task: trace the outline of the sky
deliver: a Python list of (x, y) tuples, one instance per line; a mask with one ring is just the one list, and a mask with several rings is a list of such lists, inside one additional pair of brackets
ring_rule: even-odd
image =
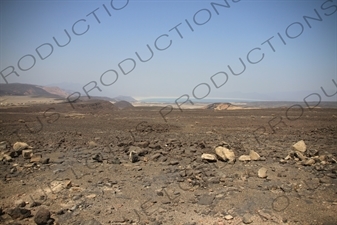
[[(308, 96), (307, 100), (317, 101), (319, 95), (324, 100), (337, 101), (337, 94), (331, 97), (326, 96), (320, 87), (332, 96), (337, 90), (337, 66), (337, 0), (311, 1), (259, 0), (197, 1), (193, 0), (139, 1), (128, 0), (96, 1), (63, 0), (53, 1), (12, 1), (1, 0), (0, 5), (0, 83), (25, 83), (43, 85), (57, 85), (70, 88), (85, 95), (83, 86), (89, 96), (109, 96), (126, 95), (140, 99), (158, 97), (178, 98), (187, 94), (191, 100), (214, 98), (250, 98), (260, 100), (292, 100), (301, 101)], [(65, 31), (70, 35), (70, 41)]]

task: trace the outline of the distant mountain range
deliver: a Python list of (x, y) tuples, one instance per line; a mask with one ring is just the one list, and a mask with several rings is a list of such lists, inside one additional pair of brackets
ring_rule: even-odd
[[(243, 93), (238, 91), (225, 93), (214, 93), (222, 97), (214, 98), (208, 97), (199, 101), (193, 100), (195, 102), (205, 102), (209, 103), (222, 102), (251, 102), (274, 101), (292, 101), (303, 102), (304, 99), (311, 94), (306, 100), (310, 102), (325, 101), (337, 102), (337, 95), (329, 98), (324, 95), (320, 90), (315, 91), (278, 92), (270, 94), (250, 93)], [(0, 96), (27, 96), (42, 97), (62, 99), (66, 99), (70, 95), (76, 91), (76, 84), (60, 83), (61, 86), (52, 85), (44, 86), (32, 84), (24, 84), (20, 83), (4, 84), (0, 84)], [(126, 101), (131, 103), (138, 102), (134, 97), (120, 95), (113, 98), (104, 96), (91, 96), (91, 99), (96, 99), (114, 102), (122, 101)], [(149, 98), (142, 98), (141, 102), (149, 102), (170, 103), (174, 104), (177, 98), (151, 97)], [(85, 94), (81, 93), (81, 100), (87, 100), (88, 98)], [(327, 93), (335, 93), (335, 91), (330, 91)], [(64, 89), (66, 88), (72, 88), (70, 89)], [(317, 93), (319, 94), (312, 94)]]
[(116, 100), (116, 102), (119, 101), (124, 101), (133, 102), (137, 102), (137, 100), (130, 96), (124, 96), (120, 95), (118, 96), (113, 98), (115, 102)]
[(59, 98), (64, 98), (68, 96), (69, 94), (65, 91), (57, 87), (48, 87), (36, 85), (29, 84), (13, 83), (11, 84), (0, 84), (0, 96), (31, 96), (38, 97)]
[[(40, 97), (64, 99), (68, 97), (73, 91), (69, 90), (65, 90), (60, 88), (56, 86), (45, 86), (30, 84), (13, 83), (9, 84), (0, 84), (0, 96), (29, 96)], [(109, 101), (116, 102), (123, 101), (132, 102), (136, 102), (137, 100), (129, 96), (118, 96), (114, 98), (107, 97), (101, 96), (92, 96), (91, 99), (96, 99)], [(84, 96), (79, 99), (83, 100), (87, 100), (88, 98), (89, 97)]]

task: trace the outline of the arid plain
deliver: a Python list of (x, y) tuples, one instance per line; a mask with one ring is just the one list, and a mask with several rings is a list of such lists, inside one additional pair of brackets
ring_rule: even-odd
[(163, 119), (159, 112), (163, 107), (137, 105), (133, 107), (124, 102), (116, 104), (100, 100), (80, 101), (74, 104), (35, 100), (24, 105), (15, 103), (0, 107), (1, 121), (1, 159), (0, 170), (1, 224), (80, 224), (84, 225), (101, 224), (178, 224), (188, 225), (197, 224), (337, 224), (337, 163), (337, 109), (326, 103), (310, 110), (302, 103), (304, 110), (287, 108), (292, 104), (263, 106), (257, 104), (245, 107), (228, 106), (218, 110), (201, 108), (174, 110)]

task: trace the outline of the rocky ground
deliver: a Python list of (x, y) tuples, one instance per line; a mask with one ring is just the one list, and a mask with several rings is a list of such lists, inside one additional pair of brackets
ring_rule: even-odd
[(183, 225), (202, 224), (218, 225), (225, 224), (337, 224), (337, 151), (337, 109), (322, 108), (298, 110), (283, 108), (226, 110), (219, 111), (200, 109), (175, 110), (166, 117), (166, 123), (159, 113), (160, 107), (137, 107), (120, 110), (108, 102), (90, 101), (85, 103), (76, 103), (73, 108), (68, 104), (54, 104), (1, 108), (0, 147), (0, 224), (70, 224), (87, 225), (110, 224), (179, 224)]

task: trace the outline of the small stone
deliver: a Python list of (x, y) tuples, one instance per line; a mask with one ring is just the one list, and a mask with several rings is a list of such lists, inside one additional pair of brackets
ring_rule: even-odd
[(14, 203), (15, 207), (25, 207), (26, 206), (26, 202), (24, 200), (20, 199), (18, 201), (17, 199)]
[(76, 201), (82, 198), (84, 196), (81, 194), (77, 194), (73, 196), (72, 199), (74, 201)]
[(226, 215), (224, 218), (227, 220), (232, 220), (233, 218), (234, 217), (230, 215)]
[(144, 148), (148, 147), (150, 143), (147, 141), (143, 141), (145, 142), (138, 142), (137, 145), (139, 147)]
[(50, 159), (48, 158), (44, 158), (46, 159), (41, 160), (41, 163), (44, 164), (49, 164)]
[(291, 147), (293, 148), (293, 149), (300, 152), (304, 153), (306, 150), (306, 145), (304, 141), (302, 140), (300, 141), (299, 141)]
[(262, 211), (263, 210), (258, 210), (258, 214), (263, 218), (266, 220), (271, 220), (272, 218), (272, 216), (271, 215), (267, 213)]
[(253, 222), (252, 217), (252, 215), (248, 213), (244, 215), (242, 221), (244, 224), (249, 224)]
[(32, 150), (23, 150), (22, 153), (23, 158), (26, 159), (30, 159), (33, 155), (33, 154)]
[(102, 154), (98, 153), (99, 154), (95, 154), (92, 158), (94, 161), (102, 163), (103, 162), (103, 158)]
[(42, 208), (38, 210), (34, 218), (34, 222), (38, 225), (44, 225), (48, 224), (48, 220), (50, 219), (50, 215), (51, 215), (49, 210), (44, 208)]
[(291, 155), (289, 154), (283, 159), (286, 160), (292, 159)]
[(157, 153), (153, 155), (152, 155), (150, 159), (153, 161), (157, 161), (161, 156), (161, 153)]
[(307, 160), (303, 163), (303, 165), (308, 166), (315, 164), (315, 160), (311, 158)]
[(156, 190), (156, 194), (159, 196), (164, 196), (164, 194), (162, 190)]
[(4, 157), (2, 158), (6, 160), (4, 161), (11, 162), (12, 161), (12, 157), (6, 154), (5, 154), (1, 157)]
[(217, 161), (216, 156), (213, 154), (209, 154), (203, 153), (205, 154), (202, 154), (201, 158), (204, 160), (211, 161), (209, 162), (213, 162)]
[(224, 175), (218, 180), (221, 182), (226, 182), (227, 177)]
[(5, 141), (1, 141), (0, 144), (0, 150), (6, 150), (7, 146), (7, 142)]
[(139, 149), (141, 150), (137, 151), (138, 152), (138, 156), (144, 156), (148, 154), (149, 153), (148, 150), (144, 149)]
[(282, 159), (280, 159), (279, 163), (284, 164), (288, 163), (287, 162), (286, 160)]
[(28, 168), (30, 168), (36, 166), (36, 163), (27, 163), (23, 165), (23, 167)]
[(318, 157), (321, 162), (326, 161), (327, 160), (327, 156), (325, 155), (321, 155)]
[(134, 163), (138, 161), (138, 155), (136, 151), (130, 151), (129, 156), (129, 158), (130, 162)]
[(259, 169), (258, 172), (258, 177), (261, 178), (266, 178), (267, 176), (267, 169), (263, 167)]
[(179, 163), (179, 161), (175, 160), (171, 161), (167, 164), (170, 165), (178, 165)]
[(90, 148), (93, 148), (98, 146), (96, 142), (92, 141), (91, 140), (88, 144)]
[(35, 201), (31, 203), (30, 206), (31, 208), (36, 207), (42, 205), (40, 204), (42, 203), (38, 202)]
[(86, 198), (91, 199), (93, 199), (97, 197), (97, 195), (95, 194), (90, 194), (86, 196)]
[(31, 163), (36, 162), (37, 163), (41, 161), (42, 159), (42, 155), (40, 154), (32, 154), (31, 159), (30, 157), (30, 161)]
[(70, 189), (72, 186), (72, 181), (70, 180), (66, 181), (65, 180), (64, 186), (68, 189)]
[(250, 161), (251, 159), (249, 155), (242, 155), (239, 157), (239, 161)]
[(303, 161), (307, 159), (306, 158), (301, 152), (295, 152), (295, 156), (299, 159)]
[(109, 159), (108, 158), (107, 163), (114, 164), (121, 164), (121, 160), (120, 162), (119, 158), (111, 158), (113, 159)]
[(255, 161), (260, 160), (261, 157), (260, 156), (258, 153), (252, 150), (251, 149), (249, 155), (251, 159), (251, 160)]
[(23, 151), (12, 151), (8, 153), (10, 157), (11, 156), (13, 158), (15, 158), (19, 156), (22, 152)]

